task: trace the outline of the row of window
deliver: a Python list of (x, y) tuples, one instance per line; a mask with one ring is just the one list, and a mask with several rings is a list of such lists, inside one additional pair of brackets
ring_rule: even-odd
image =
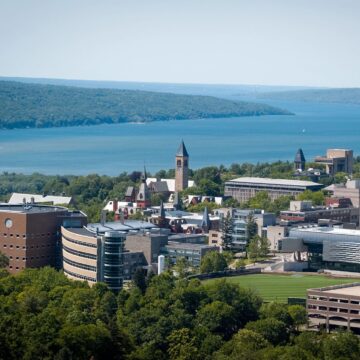
[(97, 256), (95, 255), (71, 249), (63, 245), (63, 249), (67, 252), (74, 255), (81, 257), (97, 260)]
[[(349, 300), (347, 299), (329, 298), (318, 296), (313, 295), (309, 295), (308, 298), (308, 299), (312, 300), (323, 301), (328, 301), (333, 302), (349, 304)], [(360, 300), (351, 300), (350, 303), (353, 304), (358, 305), (360, 304)]]
[[(17, 266), (14, 268), (17, 270), (20, 268)], [(10, 265), (9, 268), (11, 269), (14, 267)], [(21, 267), (21, 269), (24, 269), (26, 267)]]
[(46, 233), (38, 234), (26, 234), (18, 235), (20, 234), (15, 234), (9, 233), (11, 234), (3, 233), (3, 237), (12, 237), (21, 238), (19, 237), (26, 238), (33, 238), (49, 236), (56, 236), (56, 233), (50, 233), (44, 234)]
[(62, 236), (63, 238), (70, 242), (80, 245), (86, 246), (88, 247), (97, 248), (97, 245), (95, 244), (93, 244), (77, 240), (69, 238), (63, 235)]
[(352, 309), (348, 310), (350, 309), (339, 308), (329, 307), (329, 309), (328, 309), (324, 306), (320, 306), (318, 307), (314, 305), (308, 305), (308, 309), (324, 311), (327, 311), (337, 313), (343, 313), (348, 314), (348, 313), (356, 315), (359, 315), (359, 310)]
[(96, 279), (94, 278), (79, 274), (74, 273), (66, 269), (64, 269), (64, 273), (80, 279), (89, 281), (96, 282)]
[[(52, 256), (46, 256), (42, 255), (44, 256), (28, 257), (22, 257), (22, 259), (23, 261), (37, 259), (49, 258)], [(13, 259), (17, 260), (20, 260), (20, 257), (16, 256), (18, 257), (9, 256), (10, 261), (11, 260)]]
[(49, 243), (47, 244), (34, 245), (28, 246), (22, 246), (10, 244), (9, 247), (7, 244), (3, 244), (3, 247), (6, 248), (14, 248), (18, 249), (22, 248), (23, 249), (37, 248), (52, 247), (56, 245), (53, 243)]
[(69, 259), (65, 257), (63, 257), (63, 261), (68, 264), (75, 267), (87, 270), (94, 271), (96, 272), (96, 266), (92, 266), (76, 262)]

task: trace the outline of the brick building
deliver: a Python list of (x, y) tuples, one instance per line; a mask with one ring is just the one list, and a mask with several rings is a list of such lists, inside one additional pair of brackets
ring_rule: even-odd
[(0, 251), (6, 255), (9, 259), (9, 265), (8, 270), (12, 273), (16, 273), (25, 268), (36, 268), (48, 265), (61, 268), (61, 240), (60, 232), (61, 226), (68, 227), (81, 227), (87, 224), (87, 218), (82, 212), (70, 211), (66, 208), (58, 206), (49, 206), (30, 204), (20, 204), (16, 205), (2, 204), (0, 207)]

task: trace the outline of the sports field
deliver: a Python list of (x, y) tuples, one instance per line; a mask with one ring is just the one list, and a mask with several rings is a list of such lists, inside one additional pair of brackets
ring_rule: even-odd
[[(360, 278), (335, 278), (322, 275), (311, 275), (303, 274), (283, 275), (261, 274), (256, 274), (254, 275), (246, 275), (226, 278), (229, 282), (238, 284), (243, 287), (249, 287), (255, 289), (262, 298), (266, 301), (274, 301), (287, 302), (287, 297), (299, 297), (306, 298), (306, 289), (356, 282), (360, 282)], [(205, 282), (212, 282), (219, 279), (212, 279)]]

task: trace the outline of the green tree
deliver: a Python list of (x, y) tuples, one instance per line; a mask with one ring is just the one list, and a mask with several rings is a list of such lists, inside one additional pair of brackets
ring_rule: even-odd
[(307, 323), (307, 315), (305, 307), (300, 305), (290, 305), (288, 308), (288, 312), (291, 318), (293, 323), (297, 330), (299, 330), (299, 326), (304, 325)]
[(246, 329), (251, 330), (258, 333), (264, 337), (268, 341), (272, 344), (275, 345), (285, 344), (288, 341), (289, 335), (286, 324), (281, 321), (277, 320), (273, 318), (267, 318), (259, 320), (250, 322), (246, 325)]
[(178, 274), (179, 278), (185, 278), (190, 272), (190, 265), (188, 261), (185, 257), (181, 257), (177, 259), (176, 263), (173, 267), (173, 268), (176, 272)]
[(297, 197), (298, 200), (310, 200), (315, 205), (323, 205), (325, 201), (325, 196), (323, 191), (318, 191), (314, 192), (310, 190), (305, 190), (304, 192), (300, 193)]
[(201, 261), (200, 270), (201, 273), (206, 273), (217, 272), (225, 270), (227, 268), (227, 264), (226, 259), (223, 254), (220, 253), (216, 251), (209, 251), (202, 257)]
[(167, 339), (168, 341), (168, 350), (167, 350), (170, 360), (194, 360), (198, 358), (198, 350), (195, 345), (195, 341), (193, 337), (192, 337), (188, 328), (183, 328), (178, 330), (174, 330)]
[(339, 172), (334, 175), (334, 183), (338, 184), (342, 183), (342, 184), (346, 183), (346, 182), (348, 178), (348, 174), (344, 172)]
[(258, 227), (257, 222), (256, 224), (255, 218), (253, 213), (250, 213), (247, 218), (246, 225), (246, 233), (247, 237), (249, 240), (253, 238), (256, 234), (257, 236)]
[(0, 269), (6, 268), (9, 264), (9, 258), (4, 254), (0, 252)]
[(350, 332), (343, 332), (339, 333), (332, 334), (326, 337), (323, 342), (323, 346), (324, 358), (327, 360), (356, 360), (360, 358), (359, 340), (356, 335)]
[(247, 247), (247, 254), (249, 259), (252, 260), (256, 261), (260, 256), (261, 252), (260, 247), (260, 240), (261, 238), (257, 235), (250, 240), (250, 241)]
[(228, 339), (236, 329), (236, 317), (235, 310), (232, 306), (225, 303), (221, 301), (215, 301), (211, 303), (206, 305), (199, 310), (196, 316), (196, 321), (199, 326), (204, 326), (212, 332), (218, 333)]
[(246, 329), (242, 329), (234, 335), (232, 339), (224, 344), (224, 345), (214, 357), (216, 359), (250, 359), (257, 360), (258, 358), (257, 351), (266, 348), (270, 346), (269, 342), (260, 334), (251, 330)]
[(260, 237), (259, 242), (259, 255), (262, 257), (267, 257), (270, 251), (270, 244), (269, 240), (265, 237)]
[(293, 321), (291, 315), (290, 315), (288, 310), (288, 306), (282, 303), (276, 302), (269, 302), (267, 303), (263, 303), (260, 309), (260, 318), (263, 319), (270, 318), (274, 318), (285, 323), (289, 328), (293, 323)]
[(232, 240), (233, 230), (233, 220), (230, 211), (228, 211), (226, 216), (222, 218), (221, 223), (221, 233), (222, 233), (221, 237), (223, 245), (224, 250), (229, 250), (231, 249), (233, 238)]
[(313, 331), (309, 332), (302, 332), (298, 335), (300, 336), (295, 337), (295, 344), (300, 348), (309, 353), (315, 358), (323, 359), (323, 347), (322, 340), (323, 334), (314, 333)]
[(146, 280), (144, 272), (145, 271), (141, 268), (137, 268), (132, 278), (133, 283), (142, 293), (143, 294), (145, 293), (147, 286)]

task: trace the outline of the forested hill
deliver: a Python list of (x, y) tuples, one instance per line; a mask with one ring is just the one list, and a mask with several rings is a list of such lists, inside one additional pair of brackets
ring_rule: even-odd
[(76, 87), (35, 84), (28, 84), (10, 81), (0, 81), (0, 128), (53, 127), (81, 125), (92, 125), (104, 123), (145, 122), (160, 120), (172, 120), (267, 115), (291, 114), (288, 111), (262, 104), (232, 101), (208, 96), (180, 95), (176, 94), (130, 90), (108, 89), (92, 89)]
[(277, 100), (300, 101), (323, 103), (336, 103), (353, 104), (360, 105), (360, 88), (342, 88), (338, 89), (316, 89), (300, 90), (265, 93), (258, 95), (258, 98), (265, 99)]

